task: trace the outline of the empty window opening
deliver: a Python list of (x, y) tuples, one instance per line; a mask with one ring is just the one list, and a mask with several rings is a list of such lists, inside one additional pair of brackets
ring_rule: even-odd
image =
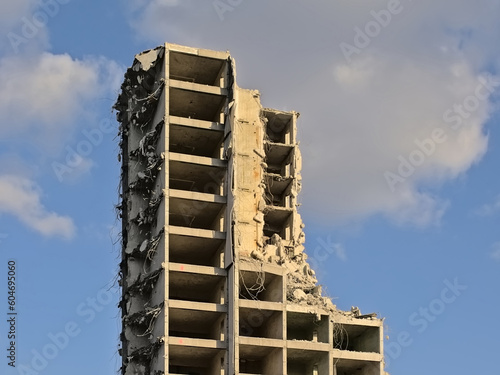
[(283, 316), (282, 312), (269, 310), (245, 308), (240, 308), (239, 313), (239, 332), (240, 336), (281, 339), (283, 338)]
[(329, 368), (329, 357), (328, 352), (325, 352), (309, 350), (289, 349), (287, 352), (287, 375), (330, 375)]
[(170, 308), (168, 317), (169, 319), (169, 336), (174, 337), (181, 337), (205, 339), (221, 340), (221, 335), (223, 338), (223, 332), (221, 329), (221, 323), (223, 330), (224, 324), (225, 313), (209, 311), (192, 310), (188, 309)]
[(170, 124), (169, 141), (169, 151), (173, 152), (201, 156), (217, 158), (221, 158), (221, 150), (223, 137), (224, 135), (222, 131), (217, 131), (192, 127)]
[(269, 141), (277, 143), (290, 144), (292, 141), (292, 137), (293, 115), (286, 113), (278, 113), (275, 111), (266, 111), (266, 109), (263, 113), (266, 123), (265, 127), (266, 131), (266, 136)]
[(283, 177), (277, 174), (265, 174), (265, 185), (266, 183), (265, 197), (266, 203), (271, 206), (276, 206), (280, 207), (291, 208), (291, 196), (293, 183), (293, 179), (290, 177)]
[(333, 360), (337, 375), (380, 375), (381, 366), (380, 362), (368, 361), (352, 360), (340, 358), (334, 358)]
[(225, 278), (221, 276), (199, 274), (184, 272), (170, 271), (169, 273), (170, 277), (169, 288), (170, 299), (191, 301), (200, 302), (218, 303), (219, 304), (224, 303), (224, 296), (221, 292), (221, 286), (225, 286)]
[(239, 290), (240, 299), (246, 299), (275, 302), (283, 302), (283, 281), (282, 276), (264, 272), (240, 271)]
[(175, 116), (222, 123), (224, 119), (224, 109), (227, 100), (225, 96), (221, 95), (210, 94), (202, 92), (180, 89), (171, 87), (169, 97), (170, 102), (169, 113), (171, 116)]
[(225, 212), (225, 204), (210, 202), (205, 202), (187, 199), (174, 198), (170, 198), (169, 209), (169, 224), (175, 226), (188, 227), (221, 231), (224, 227), (223, 219)]
[(247, 345), (240, 345), (240, 353), (239, 372), (240, 374), (265, 375), (277, 375), (276, 369), (282, 370), (280, 365), (283, 361), (283, 350), (279, 348)]
[(224, 247), (225, 241), (220, 239), (178, 235), (169, 234), (169, 261), (175, 263), (181, 263), (224, 268), (223, 259), (221, 255), (224, 251)]
[(277, 174), (283, 176), (290, 176), (291, 172), (290, 164), (292, 163), (294, 146), (288, 145), (265, 142), (264, 146), (266, 155), (265, 161), (267, 165), (266, 172), (271, 173)]
[(182, 162), (174, 160), (171, 160), (169, 164), (169, 188), (173, 189), (198, 192), (203, 193), (219, 195), (225, 195), (225, 185), (226, 169), (221, 167), (216, 167), (193, 163)]
[(225, 368), (221, 366), (221, 357), (224, 362), (224, 353), (218, 349), (197, 347), (193, 347), (173, 345), (169, 345), (169, 369), (168, 373), (172, 375), (221, 375), (225, 374)]
[(303, 340), (317, 342), (328, 343), (329, 324), (329, 320), (328, 316), (322, 315), (320, 320), (317, 320), (317, 316), (315, 314), (288, 312), (287, 315), (287, 340)]
[(176, 52), (171, 51), (169, 54), (170, 78), (178, 80), (196, 83), (223, 87), (225, 82), (225, 76), (227, 73), (227, 60), (223, 60)]
[(292, 209), (284, 209), (274, 208), (268, 210), (265, 212), (264, 219), (264, 236), (270, 238), (275, 234), (279, 235), (282, 239), (287, 240), (291, 240), (291, 227)]
[(333, 334), (334, 344), (334, 348), (342, 350), (361, 352), (369, 352), (380, 353), (380, 328), (368, 326), (334, 323), (334, 330)]

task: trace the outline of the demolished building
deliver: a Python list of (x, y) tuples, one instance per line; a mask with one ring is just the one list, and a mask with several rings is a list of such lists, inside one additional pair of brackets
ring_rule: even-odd
[(118, 207), (122, 219), (121, 302), (123, 328), (121, 338), (122, 374), (186, 374), (209, 375), (235, 374), (298, 375), (383, 375), (383, 321), (373, 315), (361, 316), (358, 310), (347, 312), (338, 310), (328, 297), (324, 297), (304, 252), (304, 227), (297, 209), (297, 197), (301, 189), (301, 157), (296, 138), (298, 113), (261, 107), (259, 91), (242, 89), (236, 85), (235, 62), (228, 53), (167, 44), (137, 55), (127, 72), (115, 107), (119, 123), (122, 167), (121, 203)]

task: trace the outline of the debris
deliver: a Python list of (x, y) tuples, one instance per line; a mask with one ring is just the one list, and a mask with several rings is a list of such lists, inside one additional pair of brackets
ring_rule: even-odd
[(134, 64), (134, 70), (138, 71), (140, 70), (147, 71), (153, 67), (160, 60), (164, 53), (164, 47), (159, 47), (152, 50), (148, 50), (136, 55), (135, 58), (140, 65)]
[(251, 257), (257, 260), (263, 261), (264, 259), (263, 254), (256, 250), (252, 250), (251, 255)]
[(356, 316), (356, 318), (361, 319), (373, 319), (377, 318), (378, 313), (369, 313), (371, 314), (367, 314)]
[(295, 301), (299, 302), (307, 299), (307, 295), (306, 294), (303, 290), (299, 289), (295, 289), (293, 292), (293, 297)]
[(164, 339), (159, 337), (157, 340), (149, 345), (136, 350), (129, 355), (127, 359), (129, 363), (134, 362), (145, 366), (146, 370), (144, 374), (149, 374), (149, 370), (150, 364), (152, 360), (156, 355), (159, 348), (163, 345)]
[(160, 275), (163, 271), (163, 268), (161, 268), (141, 278), (128, 288), (127, 292), (132, 295), (146, 295), (150, 293), (154, 287)]
[(129, 316), (124, 316), (123, 320), (126, 325), (137, 327), (144, 329), (144, 333), (137, 335), (140, 336), (146, 336), (151, 333), (155, 321), (160, 314), (163, 308), (163, 302), (158, 305), (151, 307), (145, 307), (145, 311), (138, 312)]

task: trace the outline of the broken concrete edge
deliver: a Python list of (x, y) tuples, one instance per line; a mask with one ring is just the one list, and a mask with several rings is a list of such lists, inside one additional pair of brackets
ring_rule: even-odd
[(154, 342), (147, 346), (139, 348), (131, 353), (127, 356), (127, 363), (123, 365), (125, 366), (124, 372), (126, 375), (137, 374), (136, 370), (134, 367), (138, 366), (144, 368), (144, 372), (139, 373), (150, 374), (150, 367), (152, 360), (156, 357), (158, 350), (163, 344), (165, 340), (162, 336)]
[(138, 337), (142, 337), (146, 336), (151, 335), (153, 331), (153, 327), (156, 320), (159, 316), (163, 310), (164, 302), (161, 302), (160, 304), (153, 306), (145, 306), (145, 311), (140, 311), (131, 315), (122, 318), (124, 324), (141, 330), (142, 332), (137, 334)]
[(152, 50), (147, 50), (140, 53), (135, 56), (135, 60), (132, 69), (137, 71), (142, 70), (146, 72), (152, 67), (156, 64), (156, 62), (162, 58), (165, 52), (165, 46), (159, 46)]
[[(322, 296), (322, 287), (317, 281), (311, 272), (313, 272), (307, 263), (303, 258), (299, 262), (293, 261), (285, 261), (281, 263), (271, 261), (267, 262), (253, 257), (241, 257), (239, 261), (248, 263), (253, 265), (252, 269), (262, 269), (264, 264), (273, 264), (283, 268), (287, 279), (287, 288), (286, 295), (288, 304), (300, 305), (309, 308), (310, 314), (316, 314), (315, 310), (326, 314), (330, 314), (333, 323), (341, 319), (362, 319), (373, 320), (383, 322), (384, 319), (380, 319), (376, 313), (361, 315), (359, 308), (354, 307), (349, 311), (341, 310), (332, 302), (331, 297), (326, 296)], [(304, 252), (300, 255), (306, 255)], [(293, 268), (296, 270), (289, 270)]]
[[(322, 296), (322, 287), (318, 283), (314, 272), (307, 261), (307, 254), (303, 245), (305, 241), (305, 235), (303, 231), (304, 225), (296, 207), (291, 207), (291, 210), (296, 212), (293, 216), (293, 239), (285, 240), (275, 233), (269, 238), (264, 237), (257, 242), (257, 248), (251, 251), (247, 260), (264, 263), (276, 264), (286, 269), (287, 284), (287, 302), (295, 303), (320, 308), (333, 314), (340, 314), (344, 316), (357, 316), (351, 311), (341, 311), (332, 303), (331, 298)], [(295, 121), (300, 114), (294, 111), (282, 111), (263, 107), (258, 99), (260, 95), (257, 90), (248, 90), (256, 101), (261, 110), (260, 119), (262, 128), (266, 129), (269, 115), (290, 117), (290, 132), (295, 135), (297, 130)], [(290, 177), (293, 181), (290, 194), (294, 196), (294, 201), (301, 188), (301, 159), (298, 144), (292, 136), (291, 142), (285, 143), (293, 148), (293, 173)], [(253, 220), (259, 224), (263, 223), (265, 214), (272, 211), (282, 209), (273, 207), (272, 202), (266, 201), (267, 195), (272, 194), (265, 178), (260, 181), (260, 202), (257, 206), (257, 214)], [(261, 175), (265, 177), (267, 164), (266, 151), (262, 149), (253, 149), (254, 153), (262, 159), (261, 170)], [(240, 260), (245, 260), (245, 255), (240, 255)], [(277, 174), (276, 178), (286, 178)], [(268, 134), (264, 129), (263, 133)], [(269, 142), (274, 142), (268, 138)]]
[[(136, 160), (137, 165), (144, 164), (145, 168), (141, 170), (134, 169), (137, 176), (128, 176), (130, 172), (122, 167), (120, 186), (121, 203), (116, 207), (123, 224), (122, 245), (122, 259), (120, 266), (122, 297), (120, 303), (123, 327), (120, 354), (123, 358), (122, 373), (128, 375), (140, 373), (151, 373), (151, 364), (163, 342), (163, 337), (155, 338), (153, 332), (155, 321), (164, 309), (163, 303), (152, 306), (149, 298), (145, 298), (145, 302), (140, 308), (141, 300), (152, 292), (163, 271), (163, 267), (148, 273), (146, 269), (135, 279), (124, 279), (129, 273), (130, 262), (141, 259), (151, 263), (164, 232), (164, 228), (156, 228), (156, 214), (164, 199), (164, 192), (155, 190), (155, 182), (164, 162), (165, 155), (155, 152), (164, 124), (163, 120), (153, 125), (153, 129), (147, 133), (146, 129), (150, 129), (158, 102), (164, 90), (165, 81), (156, 79), (165, 50), (164, 46), (152, 50), (146, 51), (136, 56), (132, 67), (127, 70), (120, 94), (114, 106), (119, 123), (120, 151), (119, 159), (127, 166), (129, 160)], [(132, 217), (129, 212), (128, 204), (131, 194), (142, 197), (147, 204)], [(143, 134), (136, 150), (128, 152), (129, 127), (133, 127)], [(127, 232), (131, 230), (139, 231), (144, 240), (131, 248), (127, 242)], [(124, 335), (131, 335), (148, 339), (138, 346), (124, 344), (129, 341)], [(165, 374), (163, 371), (154, 371), (155, 375)]]

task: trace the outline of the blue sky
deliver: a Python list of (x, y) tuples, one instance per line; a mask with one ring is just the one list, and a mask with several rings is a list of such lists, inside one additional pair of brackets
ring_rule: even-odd
[(1, 374), (109, 374), (117, 372), (121, 362), (117, 352), (120, 326), (115, 277), (119, 260), (119, 225), (115, 213), (119, 174), (117, 127), (112, 110), (124, 72), (135, 54), (167, 41), (197, 47), (230, 51), (237, 64), (237, 82), (241, 87), (261, 90), (263, 106), (300, 112), (299, 135), (304, 165), (301, 213), (306, 225), (307, 251), (327, 294), (344, 310), (358, 305), (363, 313), (376, 312), (386, 320), (386, 354), (391, 374), (496, 374), (500, 324), (493, 314), (500, 308), (497, 287), (500, 281), (500, 180), (497, 169), (500, 158), (499, 108), (500, 66), (500, 2), (492, 0), (392, 1), (343, 1), (151, 0), (111, 1), (78, 0), (22, 0), (0, 4), (0, 272), (1, 306), (0, 341), (3, 354), (7, 351), (7, 261), (15, 258), (17, 265), (17, 369), (10, 368), (4, 355), (0, 361)]

